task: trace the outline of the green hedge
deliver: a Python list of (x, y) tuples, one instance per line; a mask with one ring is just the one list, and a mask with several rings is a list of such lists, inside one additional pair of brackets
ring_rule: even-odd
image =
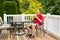
[(5, 10), (7, 14), (13, 14), (17, 13), (16, 10), (16, 8), (15, 3), (6, 3), (4, 7), (4, 12)]
[[(17, 0), (11, 0), (0, 0), (0, 17), (4, 18), (3, 17), (4, 11), (6, 11), (6, 14), (16, 14), (20, 13), (19, 8), (19, 3), (17, 2), (15, 2)], [(5, 3), (7, 1), (12, 1), (15, 1), (12, 4), (11, 2), (10, 3), (8, 2), (4, 5), (4, 1)], [(15, 4), (17, 3), (17, 5)], [(16, 11), (16, 9), (17, 9), (17, 10)]]
[(4, 0), (0, 0), (0, 4), (4, 2)]
[(22, 13), (20, 13), (20, 9), (19, 2), (17, 0), (14, 1), (17, 3), (17, 13), (20, 14)]
[(7, 1), (15, 1), (13, 0), (4, 0)]
[(3, 4), (4, 0), (0, 0), (0, 17), (4, 18), (3, 17)]

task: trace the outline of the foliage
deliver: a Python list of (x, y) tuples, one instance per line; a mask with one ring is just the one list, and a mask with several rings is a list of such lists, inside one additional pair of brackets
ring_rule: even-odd
[(60, 3), (60, 0), (47, 0), (49, 1), (45, 0), (37, 0), (39, 1), (43, 4), (43, 8), (45, 11), (45, 13), (50, 12), (48, 13), (55, 14), (59, 15), (60, 13), (60, 5), (59, 7)]
[(19, 0), (20, 7), (20, 11), (23, 13), (27, 14), (31, 13), (30, 14), (34, 13), (32, 14), (36, 13), (36, 8), (38, 8), (42, 9), (42, 4), (36, 0), (26, 0), (28, 1), (24, 0)]
[(4, 7), (4, 12), (5, 10), (7, 14), (13, 14), (11, 13), (15, 14), (16, 12), (16, 6), (15, 5), (17, 4), (13, 3), (6, 3)]
[(7, 1), (15, 1), (13, 0), (4, 0)]
[(19, 5), (19, 1), (15, 0), (15, 1), (17, 4), (17, 14), (21, 14), (19, 9), (20, 9)]
[(16, 0), (5, 0), (4, 9), (5, 12), (6, 10), (7, 14), (16, 14), (20, 13), (19, 6), (19, 2)]
[(0, 0), (0, 17), (4, 18), (2, 17), (3, 15), (3, 4), (4, 0)]
[(3, 17), (4, 11), (8, 12), (5, 14), (13, 14), (20, 13), (19, 7), (19, 3), (15, 1), (18, 1), (16, 0), (0, 0), (0, 17), (4, 18)]

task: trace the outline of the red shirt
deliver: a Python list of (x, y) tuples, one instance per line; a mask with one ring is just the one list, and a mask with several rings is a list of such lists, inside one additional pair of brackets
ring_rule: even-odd
[[(41, 26), (43, 24), (36, 18), (34, 18), (33, 21), (33, 23), (35, 23)], [(44, 19), (43, 15), (41, 14), (37, 14), (36, 16), (41, 20), (43, 21)]]

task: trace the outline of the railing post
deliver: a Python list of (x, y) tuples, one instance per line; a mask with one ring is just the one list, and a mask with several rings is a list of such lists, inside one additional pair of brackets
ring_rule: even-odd
[(22, 21), (23, 23), (25, 19), (23, 18), (25, 17), (23, 13), (22, 16)]
[(50, 14), (50, 13), (47, 13), (46, 20), (46, 29), (48, 34), (48, 20), (49, 22), (48, 17)]
[(4, 14), (4, 23), (7, 23), (7, 16), (8, 15)]

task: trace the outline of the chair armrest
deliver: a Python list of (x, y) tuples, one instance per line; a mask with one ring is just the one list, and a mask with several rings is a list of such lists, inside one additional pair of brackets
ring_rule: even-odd
[(7, 29), (11, 27), (11, 25), (9, 24), (2, 24), (2, 26), (0, 26), (0, 29)]

